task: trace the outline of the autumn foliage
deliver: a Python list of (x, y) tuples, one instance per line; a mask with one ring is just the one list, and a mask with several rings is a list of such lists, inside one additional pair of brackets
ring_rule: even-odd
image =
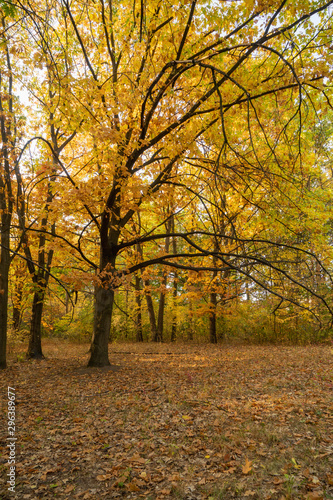
[(9, 3), (1, 0), (0, 90), (1, 152), (0, 199), (1, 222), (0, 365), (6, 367), (7, 325), (13, 338), (29, 338), (28, 357), (42, 358), (42, 334), (91, 339), (89, 366), (109, 366), (108, 345), (110, 338), (162, 341), (239, 339), (243, 341), (308, 342), (328, 339), (332, 318), (331, 240), (332, 236), (331, 101), (331, 2), (242, 1), (238, 2), (175, 1), (170, 4), (157, 0), (134, 2), (52, 0)]

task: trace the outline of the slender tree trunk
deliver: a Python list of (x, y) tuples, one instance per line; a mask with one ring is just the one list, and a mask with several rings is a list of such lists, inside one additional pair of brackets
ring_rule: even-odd
[(141, 293), (141, 285), (140, 287), (141, 282), (140, 278), (136, 273), (135, 278), (135, 296), (137, 308), (136, 319), (136, 341), (139, 342), (143, 342), (142, 320), (142, 313), (141, 296), (140, 291)]
[[(165, 293), (163, 290), (160, 294), (159, 306), (158, 311), (157, 332), (156, 342), (162, 342), (163, 340), (164, 319), (165, 299)], [(163, 279), (162, 285), (165, 286), (166, 284), (167, 276), (166, 278), (166, 274)]]
[[(30, 335), (28, 351), (28, 357), (39, 358), (43, 358), (41, 339), (41, 332), (42, 328), (41, 324), (45, 298), (49, 280), (49, 274), (51, 270), (54, 251), (51, 249), (46, 250), (47, 239), (45, 233), (49, 224), (49, 217), (50, 209), (54, 196), (53, 188), (58, 167), (58, 162), (57, 158), (63, 149), (75, 136), (75, 131), (60, 145), (58, 143), (59, 132), (54, 125), (54, 113), (52, 110), (49, 115), (50, 123), (50, 135), (54, 153), (51, 162), (51, 173), (47, 187), (47, 195), (45, 204), (44, 215), (41, 220), (39, 240), (38, 257), (38, 268), (32, 262), (31, 252), (29, 246), (25, 244), (25, 252), (28, 259), (28, 267), (34, 283), (37, 287), (34, 295), (32, 309), (32, 316), (30, 328)], [(49, 93), (50, 103), (54, 104), (55, 98), (55, 94), (52, 90), (52, 75), (49, 73), (48, 77), (49, 81)], [(21, 203), (21, 216), (23, 229), (25, 230), (25, 205), (23, 200)], [(51, 233), (54, 237), (56, 233), (56, 223), (51, 224)]]
[[(43, 358), (41, 338), (42, 322), (42, 317), (46, 292), (49, 280), (49, 275), (53, 258), (53, 250), (51, 249), (47, 252), (45, 252), (46, 237), (44, 233), (40, 233), (39, 240), (39, 251), (38, 258), (39, 268), (34, 270), (33, 281), (37, 288), (34, 294), (32, 309), (32, 314), (30, 328), (30, 333), (28, 350), (27, 354), (29, 358), (35, 358), (39, 359)], [(49, 195), (47, 201), (47, 207), (52, 200), (51, 195), (51, 187), (49, 184)], [(47, 222), (47, 218), (44, 218), (41, 225), (42, 229), (46, 227)], [(52, 232), (55, 233), (55, 226), (53, 223), (52, 228)], [(45, 258), (47, 255), (47, 261)]]
[[(145, 294), (149, 318), (151, 330), (151, 337), (152, 341), (157, 341), (157, 328), (155, 315), (153, 302), (150, 291), (146, 290), (145, 289)], [(149, 288), (149, 280), (144, 281), (145, 288)]]
[[(209, 326), (210, 342), (217, 344), (217, 331), (216, 324), (217, 316), (216, 312), (217, 308), (217, 294), (215, 290), (216, 288), (216, 278), (218, 274), (218, 271), (213, 271), (213, 281), (210, 296), (210, 305), (209, 322)], [(217, 261), (214, 255), (213, 260), (213, 267), (217, 265)], [(217, 251), (218, 249), (217, 243), (215, 240), (214, 250)]]
[(210, 300), (211, 310), (209, 316), (209, 322), (210, 342), (213, 343), (217, 343), (217, 338), (216, 317), (217, 298), (217, 294), (215, 292), (211, 292), (210, 296)]
[(23, 288), (24, 284), (23, 281), (22, 276), (18, 276), (17, 282), (15, 283), (15, 287), (13, 301), (13, 317), (12, 321), (13, 327), (14, 332), (19, 332), (21, 324), (22, 314), (22, 308)]
[(1, 43), (5, 50), (6, 71), (0, 71), (0, 137), (1, 141), (0, 158), (0, 212), (1, 216), (0, 229), (1, 246), (0, 251), (0, 369), (6, 368), (7, 330), (8, 310), (9, 288), (9, 270), (11, 262), (10, 247), (10, 236), (12, 216), (15, 197), (13, 191), (11, 175), (15, 159), (11, 158), (14, 151), (16, 138), (15, 135), (13, 99), (13, 74), (11, 64), (9, 48), (7, 44), (5, 16), (0, 13), (2, 30), (1, 39)]
[[(166, 300), (166, 292), (167, 280), (168, 276), (166, 271), (167, 270), (163, 269), (162, 290), (160, 294), (159, 306), (158, 310), (157, 331), (157, 336), (156, 341), (163, 342), (164, 319), (164, 315)], [(170, 218), (166, 224), (166, 232), (169, 236), (172, 228), (172, 218)], [(167, 236), (165, 242), (165, 253), (168, 254), (170, 246), (170, 238), (171, 237)]]
[[(149, 320), (150, 324), (151, 334), (151, 340), (153, 341), (157, 341), (158, 334), (157, 330), (157, 326), (154, 308), (153, 301), (150, 290), (150, 284), (149, 280), (145, 280), (143, 281), (144, 287), (144, 292), (146, 300)], [(137, 245), (137, 250), (141, 257), (142, 259), (143, 257), (143, 253), (142, 248), (140, 244)]]
[[(173, 290), (172, 294), (173, 308), (172, 322), (171, 333), (171, 342), (174, 342), (176, 340), (177, 332), (177, 306), (178, 284), (178, 274), (176, 269), (174, 270), (173, 285)], [(177, 241), (174, 236), (172, 239), (172, 248), (173, 254), (177, 254)], [(174, 215), (172, 215), (171, 222), (171, 232), (174, 233), (175, 231)]]
[(8, 286), (10, 262), (10, 253), (9, 249), (10, 243), (10, 221), (11, 219), (10, 214), (2, 214), (1, 221), (1, 245), (0, 252), (0, 369), (6, 368), (7, 329), (8, 309)]
[(177, 298), (178, 292), (177, 277), (177, 273), (175, 272), (174, 271), (173, 288), (172, 296), (173, 300), (173, 313), (172, 317), (171, 338), (171, 342), (175, 342), (177, 335)]

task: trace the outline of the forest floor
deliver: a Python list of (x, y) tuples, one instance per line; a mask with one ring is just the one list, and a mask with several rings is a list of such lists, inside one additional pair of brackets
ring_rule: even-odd
[[(333, 499), (333, 383), (332, 379), (333, 349), (329, 346), (310, 346), (306, 347), (156, 344), (110, 344), (110, 362), (118, 367), (117, 371), (101, 369), (86, 369), (88, 346), (47, 340), (43, 344), (46, 361), (23, 361), (16, 348), (11, 349), (8, 369), (1, 374), (0, 390), (2, 403), (1, 414), (0, 499), (7, 499), (141, 499), (166, 499), (211, 500), (224, 499), (265, 500), (306, 499), (310, 500)], [(7, 385), (16, 389), (16, 493), (8, 492)]]

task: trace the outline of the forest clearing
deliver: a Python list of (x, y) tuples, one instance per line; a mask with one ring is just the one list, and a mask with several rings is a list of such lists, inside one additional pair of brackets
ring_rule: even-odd
[(273, 346), (157, 344), (120, 343), (112, 345), (110, 352), (111, 367), (85, 368), (89, 346), (58, 341), (45, 341), (46, 360), (16, 361), (20, 351), (13, 347), (10, 357), (11, 364), (1, 380), (1, 394), (6, 395), (7, 385), (16, 387), (17, 474), (15, 494), (8, 495), (4, 474), (1, 475), (1, 499), (140, 499), (200, 499), (321, 500), (333, 498), (332, 348), (328, 345), (304, 346)]
[(1, 500), (90, 499), (277, 500), (333, 500), (332, 397), (333, 275), (333, 0), (0, 0), (0, 339), (1, 429)]

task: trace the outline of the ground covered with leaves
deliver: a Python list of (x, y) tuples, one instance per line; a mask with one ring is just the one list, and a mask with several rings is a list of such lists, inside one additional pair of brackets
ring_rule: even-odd
[[(111, 370), (84, 368), (88, 358), (88, 346), (48, 341), (43, 348), (47, 359), (42, 361), (16, 361), (12, 352), (9, 368), (1, 375), (2, 410), (0, 499), (109, 499), (118, 498), (139, 499), (265, 499), (333, 499), (333, 458), (332, 371), (333, 351), (330, 346), (289, 347), (273, 346), (233, 346), (146, 344), (118, 344), (110, 346)], [(16, 494), (7, 491), (8, 451), (6, 440), (7, 385), (16, 389)]]

